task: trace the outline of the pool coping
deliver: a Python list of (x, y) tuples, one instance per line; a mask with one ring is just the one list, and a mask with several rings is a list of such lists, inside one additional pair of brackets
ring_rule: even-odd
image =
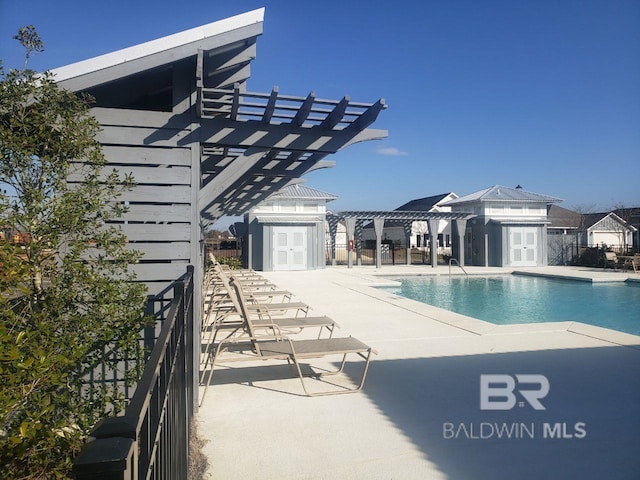
[[(604, 341), (614, 344), (640, 350), (639, 340), (640, 336), (603, 327), (588, 324), (577, 321), (549, 322), (538, 322), (523, 324), (511, 324), (499, 325), (469, 316), (461, 314), (410, 299), (385, 291), (384, 295), (392, 295), (402, 300), (393, 303), (410, 310), (423, 310), (422, 305), (435, 310), (428, 315), (431, 319), (477, 335), (494, 335), (521, 334), (558, 331), (563, 331)], [(472, 276), (507, 275), (517, 275), (570, 280), (598, 283), (611, 283), (640, 282), (640, 278), (635, 278), (624, 274), (609, 276), (620, 272), (603, 272), (588, 270), (569, 270), (564, 272), (556, 271), (552, 272), (536, 270), (502, 269), (498, 270), (488, 269), (484, 271), (477, 271), (467, 275)], [(371, 278), (361, 285), (369, 290), (363, 293), (374, 296), (378, 296), (375, 292), (383, 292), (379, 287), (399, 286), (399, 282), (386, 277), (409, 276), (449, 276), (449, 273), (431, 272), (423, 272), (417, 273), (371, 273)], [(465, 274), (458, 273), (452, 275), (458, 277)], [(607, 273), (606, 277), (599, 276), (603, 273)], [(412, 309), (411, 302), (416, 304)]]

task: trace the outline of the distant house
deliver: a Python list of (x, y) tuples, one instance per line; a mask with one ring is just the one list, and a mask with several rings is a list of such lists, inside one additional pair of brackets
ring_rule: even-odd
[(307, 270), (325, 267), (325, 232), (326, 204), (338, 197), (303, 185), (296, 184), (281, 189), (253, 208), (245, 215), (246, 237), (246, 254), (247, 263), (251, 268), (262, 271), (283, 270)]
[(632, 243), (634, 252), (640, 252), (640, 207), (631, 207), (629, 208), (616, 208), (613, 212), (626, 222), (629, 226), (633, 226), (635, 230)]
[[(411, 200), (393, 211), (450, 212), (452, 207), (442, 205), (459, 197), (452, 192)], [(438, 220), (437, 239), (438, 253), (445, 254), (450, 254), (452, 242), (451, 222), (447, 220)], [(401, 221), (395, 220), (386, 220), (384, 225), (383, 236), (384, 240), (400, 244), (404, 244), (406, 235)], [(411, 228), (411, 248), (425, 248), (428, 244), (428, 225), (426, 221), (413, 221)], [(375, 241), (375, 234), (373, 230), (373, 226), (369, 225), (363, 229), (363, 239), (366, 241)]]
[(633, 248), (634, 242), (638, 229), (613, 212), (607, 212), (583, 214), (553, 205), (549, 208), (548, 215), (550, 222), (549, 228), (549, 235), (563, 235), (574, 234), (578, 245), (587, 247), (604, 246), (610, 247), (620, 251), (626, 251)]
[[(496, 185), (485, 189), (444, 203), (443, 206), (451, 207), (452, 212), (461, 211), (471, 212), (476, 216), (467, 221), (464, 246), (464, 257), (468, 265), (511, 267), (534, 266), (547, 266), (547, 206), (560, 202), (558, 198), (526, 191), (519, 186), (515, 188)], [(457, 247), (454, 243), (453, 257), (458, 257)]]

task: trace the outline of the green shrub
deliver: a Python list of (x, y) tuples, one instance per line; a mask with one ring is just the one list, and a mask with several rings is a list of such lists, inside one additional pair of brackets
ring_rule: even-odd
[[(88, 100), (59, 88), (50, 75), (25, 70), (6, 73), (0, 66), (0, 227), (21, 232), (19, 245), (0, 241), (0, 425), (0, 479), (64, 478), (68, 476), (72, 460), (97, 420), (122, 408), (124, 401), (115, 384), (86, 382), (95, 367), (103, 364), (107, 370), (116, 368), (121, 357), (140, 361), (139, 333), (144, 324), (144, 287), (133, 282), (127, 266), (137, 261), (139, 254), (125, 248), (126, 239), (118, 229), (108, 224), (124, 212), (117, 201), (120, 190), (131, 184), (132, 178), (121, 180), (117, 172), (102, 172), (105, 161), (96, 138), (100, 126), (89, 114)], [(105, 358), (104, 351), (118, 351), (118, 356)], [(136, 377), (140, 371), (135, 370), (125, 374)]]
[(238, 269), (242, 268), (242, 261), (241, 257), (237, 256), (233, 256), (231, 257), (216, 257), (219, 263), (224, 265), (228, 265), (230, 269)]

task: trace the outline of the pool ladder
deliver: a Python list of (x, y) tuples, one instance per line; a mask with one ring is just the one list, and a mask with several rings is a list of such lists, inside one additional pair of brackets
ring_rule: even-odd
[(460, 267), (465, 274), (468, 281), (469, 277), (469, 276), (465, 269), (459, 263), (456, 258), (450, 258), (449, 261), (449, 277), (451, 277), (451, 267), (452, 263), (454, 263)]

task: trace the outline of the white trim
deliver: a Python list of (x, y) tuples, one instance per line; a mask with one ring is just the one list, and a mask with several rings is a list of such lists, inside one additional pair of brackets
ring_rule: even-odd
[(257, 222), (263, 224), (295, 224), (299, 223), (304, 224), (314, 224), (318, 222), (323, 222), (325, 218), (318, 216), (299, 216), (292, 215), (288, 216), (281, 216), (283, 217), (269, 216), (266, 217), (262, 216), (256, 216)]
[(502, 219), (498, 218), (490, 218), (490, 222), (502, 225), (539, 225), (537, 226), (549, 225), (551, 222), (545, 219), (530, 219), (506, 218)]
[(136, 60), (160, 52), (218, 35), (263, 21), (265, 8), (260, 8), (255, 10), (180, 32), (154, 40), (71, 64), (51, 70), (57, 82), (66, 80), (114, 66)]

